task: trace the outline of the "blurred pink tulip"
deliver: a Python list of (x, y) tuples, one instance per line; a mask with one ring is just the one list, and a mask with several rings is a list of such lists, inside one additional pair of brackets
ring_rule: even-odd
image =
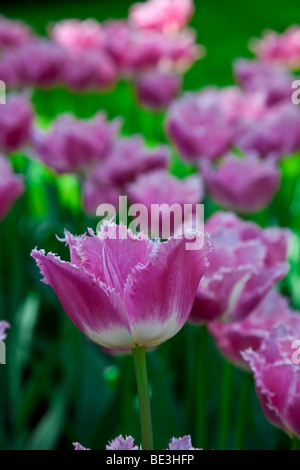
[(290, 231), (275, 227), (263, 229), (254, 223), (244, 221), (233, 213), (223, 212), (217, 212), (210, 217), (206, 223), (205, 230), (209, 234), (213, 246), (213, 250), (205, 277), (200, 282), (190, 317), (192, 323), (199, 324), (219, 319), (228, 323), (240, 321), (251, 313), (276, 283), (285, 276), (289, 268), (286, 262), (288, 243), (290, 239)]
[(6, 104), (0, 104), (0, 151), (7, 153), (18, 150), (19, 149), (29, 142), (32, 130), (34, 114), (32, 106), (28, 96), (25, 94), (16, 94), (12, 93), (7, 96)]
[(261, 59), (268, 62), (284, 65), (289, 67), (292, 69), (296, 69), (300, 67), (300, 30), (299, 26), (291, 26), (286, 31), (281, 34), (279, 34), (273, 31), (266, 31), (261, 40), (254, 39), (250, 43), (251, 50)]
[(55, 120), (51, 130), (47, 132), (35, 130), (32, 137), (33, 146), (33, 150), (36, 156), (42, 160), (45, 164), (59, 173), (67, 173), (82, 172), (87, 170), (93, 165), (103, 160), (111, 149), (115, 137), (120, 127), (120, 121), (116, 119), (112, 122), (108, 122), (104, 113), (99, 112), (92, 118), (88, 120), (80, 120), (68, 114), (61, 115)]
[(204, 160), (201, 165), (203, 176), (210, 195), (221, 207), (243, 213), (254, 213), (264, 208), (269, 205), (279, 188), (280, 182), (280, 173), (275, 161), (272, 159), (261, 160), (254, 154), (249, 153), (242, 158), (238, 157), (233, 154), (226, 154), (221, 161), (218, 166), (214, 167), (208, 160)]
[(156, 29), (164, 31), (168, 33), (175, 33), (187, 26), (194, 12), (194, 5), (193, 0), (149, 0), (143, 3), (137, 3), (132, 5), (129, 12), (129, 21), (132, 26), (137, 28)]

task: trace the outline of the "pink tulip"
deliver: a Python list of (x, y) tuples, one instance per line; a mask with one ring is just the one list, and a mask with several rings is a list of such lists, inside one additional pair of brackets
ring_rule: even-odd
[(117, 139), (106, 159), (94, 168), (92, 170), (85, 179), (83, 188), (84, 200), (84, 207), (86, 212), (94, 214), (99, 204), (104, 203), (111, 204), (116, 208), (118, 205), (118, 197), (125, 193), (125, 185), (130, 182), (134, 181), (138, 174), (147, 173), (155, 169), (165, 169), (168, 165), (170, 154), (168, 147), (163, 145), (158, 146), (154, 148), (147, 148), (142, 137), (138, 135), (130, 137)]
[(140, 450), (140, 448), (136, 445), (134, 445), (134, 438), (130, 436), (126, 437), (125, 439), (120, 435), (106, 445), (106, 450)]
[(24, 191), (24, 186), (23, 182), (20, 177), (14, 174), (8, 161), (5, 157), (0, 155), (0, 223), (17, 199), (21, 196)]
[[(51, 87), (61, 82), (61, 73), (66, 57), (65, 51), (56, 44), (46, 40), (38, 39), (40, 40), (35, 40), (21, 46), (9, 54), (14, 54), (14, 61), (15, 73), (18, 78), (19, 86)], [(35, 60), (31, 60), (34, 56)]]
[(116, 67), (112, 59), (104, 51), (95, 51), (91, 50), (84, 53), (75, 53), (68, 55), (64, 64), (62, 72), (62, 82), (69, 88), (80, 91), (106, 89), (113, 86), (117, 78), (117, 72)]
[(35, 131), (32, 137), (34, 152), (45, 164), (59, 173), (67, 173), (86, 171), (90, 166), (94, 165), (106, 157), (112, 146), (113, 140), (120, 126), (119, 120), (115, 120), (110, 123), (107, 122), (106, 117), (103, 113), (99, 112), (91, 120), (79, 120), (70, 115), (61, 115), (55, 120), (52, 128), (49, 132)]
[(186, 236), (177, 239), (171, 238), (166, 242), (152, 241), (142, 233), (136, 236), (123, 225), (118, 226), (113, 223), (105, 222), (97, 236), (91, 232), (90, 236), (75, 237), (66, 232), (65, 242), (70, 246), (71, 262), (65, 262), (50, 252), (47, 256), (43, 250), (33, 250), (32, 255), (35, 259), (44, 277), (44, 282), (51, 285), (70, 319), (89, 338), (98, 345), (112, 349), (131, 349), (137, 346), (154, 347), (175, 335), (183, 326), (188, 318), (199, 282), (206, 269), (207, 262), (206, 258), (210, 250), (209, 240), (205, 238), (203, 248), (194, 252), (186, 249)]
[(70, 52), (80, 52), (84, 53), (89, 50), (100, 50), (104, 43), (104, 33), (101, 24), (97, 21), (93, 19), (88, 19), (83, 21), (76, 19), (69, 19), (53, 24), (55, 25), (50, 25), (50, 36), (55, 42)]
[(261, 40), (251, 40), (250, 46), (253, 51), (258, 57), (264, 61), (287, 66), (294, 70), (300, 67), (300, 30), (299, 26), (290, 26), (284, 33), (280, 34), (273, 31), (266, 31)]
[(32, 32), (30, 28), (22, 22), (20, 21), (11, 20), (0, 15), (0, 49), (14, 47), (19, 46), (25, 43), (30, 41), (32, 37)]
[(160, 110), (168, 107), (170, 103), (174, 100), (179, 93), (181, 86), (181, 79), (177, 74), (165, 73), (154, 71), (143, 75), (137, 79), (135, 85), (138, 99), (140, 103), (154, 110)]
[(220, 92), (214, 88), (210, 88), (198, 93), (185, 93), (182, 98), (173, 102), (169, 109), (167, 124), (168, 133), (176, 145), (181, 156), (188, 160), (194, 161), (204, 157), (214, 160), (229, 150), (234, 135), (232, 125), (228, 122), (227, 115), (227, 110), (223, 109), (220, 103)]
[(228, 324), (217, 321), (209, 323), (208, 328), (213, 337), (220, 352), (231, 362), (244, 369), (249, 369), (247, 362), (243, 359), (242, 352), (250, 348), (254, 351), (258, 351), (262, 343), (267, 337), (271, 329), (278, 324), (292, 325), (299, 316), (291, 311), (287, 299), (283, 297), (275, 290), (271, 290), (251, 313), (243, 321)]
[(199, 450), (201, 449), (194, 448), (192, 444), (191, 437), (190, 435), (187, 435), (181, 438), (172, 438), (169, 444), (169, 450), (175, 451), (178, 450), (189, 450), (187, 451), (195, 450)]
[(291, 92), (292, 84), (295, 79), (293, 75), (288, 72), (285, 68), (263, 62), (252, 60), (239, 59), (234, 65), (234, 72), (238, 83), (244, 91), (251, 94), (258, 93), (264, 96), (265, 102), (268, 106), (282, 102), (291, 103)]
[(143, 73), (152, 69), (176, 70), (180, 71), (189, 68), (203, 53), (202, 49), (195, 44), (195, 35), (193, 31), (189, 30), (184, 31), (175, 36), (169, 37), (158, 31), (144, 30), (132, 30), (127, 23), (123, 21), (108, 22), (104, 27), (105, 33), (106, 49), (115, 62), (122, 74), (131, 77), (135, 77), (137, 73)]
[(203, 161), (201, 166), (205, 182), (212, 199), (225, 208), (243, 213), (254, 213), (268, 206), (279, 188), (280, 182), (280, 173), (274, 160), (261, 160), (254, 154), (248, 154), (241, 159), (233, 154), (226, 154), (218, 166), (214, 168), (212, 164), (208, 161)]
[(285, 103), (272, 106), (260, 117), (247, 117), (239, 122), (236, 130), (235, 145), (239, 147), (245, 152), (255, 151), (261, 157), (272, 156), (277, 159), (287, 156), (297, 151), (300, 147), (300, 113), (297, 107), (291, 103)]
[(289, 268), (285, 261), (290, 232), (284, 229), (272, 227), (264, 229), (251, 222), (246, 222), (239, 218), (234, 213), (216, 212), (206, 223), (205, 230), (210, 235), (213, 247), (213, 251), (210, 257), (210, 262), (205, 276), (200, 282), (190, 317), (190, 322), (198, 324), (219, 319), (229, 323), (242, 320), (259, 304), (274, 285), (278, 281), (285, 276)]
[(180, 30), (187, 26), (194, 12), (194, 7), (193, 0), (149, 0), (143, 3), (136, 3), (130, 8), (129, 15), (129, 21), (133, 27), (145, 29), (156, 29), (172, 33)]
[[(128, 185), (126, 189), (131, 203), (134, 204), (142, 204), (148, 211), (140, 214), (140, 219), (143, 227), (151, 228), (151, 234), (165, 238), (164, 233), (167, 237), (174, 232), (179, 233), (182, 225), (188, 225), (192, 216), (196, 214), (196, 204), (200, 203), (204, 197), (203, 183), (200, 175), (193, 175), (184, 179), (179, 179), (171, 175), (166, 170), (158, 170), (139, 176), (135, 182)], [(170, 209), (174, 206), (178, 205), (180, 210), (179, 217), (170, 215)], [(154, 205), (163, 206), (160, 214), (157, 209), (153, 214)], [(187, 216), (185, 212), (185, 205), (189, 205), (191, 210)], [(154, 218), (157, 217), (158, 222), (156, 228)], [(189, 219), (187, 224), (184, 216)]]
[(123, 192), (121, 187), (103, 183), (99, 181), (91, 176), (84, 179), (82, 188), (83, 200), (83, 205), (84, 211), (88, 214), (95, 216), (98, 206), (102, 204), (109, 204), (118, 209), (119, 201), (119, 197), (123, 195)]
[(105, 161), (94, 170), (92, 175), (100, 181), (122, 186), (134, 180), (140, 173), (147, 173), (152, 170), (159, 169), (166, 169), (168, 165), (170, 157), (170, 153), (169, 148), (165, 145), (160, 145), (152, 148), (147, 147), (141, 135), (135, 135), (130, 137), (122, 138), (117, 139)]
[(254, 92), (248, 93), (236, 86), (229, 86), (219, 90), (219, 102), (221, 107), (224, 112), (224, 119), (235, 129), (241, 120), (247, 118), (258, 118), (264, 115), (266, 111), (266, 102), (264, 94), (260, 92)]
[(6, 153), (20, 149), (29, 141), (32, 129), (33, 119), (34, 115), (32, 106), (28, 98), (25, 94), (9, 94), (6, 101), (6, 104), (0, 104), (0, 150)]
[(183, 206), (185, 204), (198, 204), (204, 197), (203, 183), (200, 175), (193, 175), (183, 179), (179, 179), (164, 170), (157, 170), (146, 174), (139, 176), (136, 181), (127, 187), (130, 200), (134, 203), (142, 203), (150, 210), (152, 204), (162, 204), (164, 203), (170, 205), (177, 203)]
[(0, 341), (4, 341), (6, 338), (7, 337), (6, 330), (10, 328), (10, 324), (6, 321), (2, 320), (1, 322), (0, 320)]
[(292, 325), (287, 325), (283, 322), (274, 328), (263, 342), (259, 350), (255, 351), (251, 348), (242, 353), (243, 358), (248, 364), (254, 374), (256, 386), (256, 390), (260, 400), (262, 408), (268, 420), (286, 432), (291, 436), (295, 435), (300, 439), (300, 349), (299, 345), (300, 331), (300, 316), (299, 312), (295, 317)]

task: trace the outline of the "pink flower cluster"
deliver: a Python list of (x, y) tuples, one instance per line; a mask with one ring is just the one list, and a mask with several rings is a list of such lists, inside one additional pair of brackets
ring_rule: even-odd
[[(149, 0), (145, 3), (132, 6), (128, 19), (109, 21), (101, 23), (93, 19), (82, 20), (72, 19), (53, 24), (48, 28), (50, 38), (46, 39), (34, 35), (24, 24), (0, 18), (0, 78), (11, 88), (21, 88), (29, 86), (48, 87), (60, 85), (79, 91), (109, 89), (123, 76), (134, 80), (138, 98), (147, 106), (154, 109), (163, 109), (179, 94), (181, 80), (179, 75), (203, 55), (203, 48), (196, 45), (194, 32), (186, 27), (193, 13), (194, 7), (192, 0)], [(167, 84), (168, 93), (163, 93)], [(34, 56), (36, 60), (30, 60)]]
[[(130, 436), (126, 436), (124, 439), (122, 435), (120, 435), (106, 445), (106, 450), (141, 450), (141, 446), (134, 445), (134, 438)], [(168, 450), (184, 450), (189, 451), (196, 450), (200, 450), (192, 446), (191, 436), (187, 435), (181, 438), (172, 438), (168, 446)], [(82, 445), (78, 443), (74, 443), (74, 450), (92, 450), (82, 446)]]
[(179, 99), (173, 102), (169, 108), (167, 120), (167, 133), (176, 146), (180, 156), (188, 161), (196, 163), (202, 172), (209, 193), (214, 200), (223, 207), (243, 213), (257, 212), (270, 204), (280, 186), (280, 173), (277, 165), (277, 161), (300, 150), (300, 110), (291, 101), (293, 77), (285, 68), (263, 62), (240, 60), (235, 63), (235, 75), (239, 85), (222, 89), (210, 87), (198, 92), (187, 92)]
[(190, 322), (198, 324), (219, 319), (229, 323), (239, 321), (248, 316), (276, 283), (287, 274), (288, 268), (286, 261), (287, 251), (290, 234), (288, 230), (275, 227), (262, 229), (253, 222), (246, 222), (239, 218), (235, 214), (226, 212), (217, 212), (206, 221), (205, 228), (209, 235), (212, 243), (213, 249), (209, 259), (209, 265), (205, 275), (200, 282), (190, 317)]
[(291, 26), (286, 31), (281, 34), (279, 34), (273, 31), (266, 31), (261, 40), (251, 40), (250, 47), (257, 56), (258, 57), (266, 62), (284, 65), (292, 69), (298, 69), (300, 66), (300, 30), (299, 26)]

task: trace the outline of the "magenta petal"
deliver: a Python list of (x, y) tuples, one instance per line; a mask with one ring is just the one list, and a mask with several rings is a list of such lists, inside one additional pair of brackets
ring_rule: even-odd
[(97, 279), (83, 268), (60, 260), (61, 259), (50, 252), (46, 257), (43, 250), (39, 251), (33, 250), (32, 255), (35, 259), (44, 277), (44, 282), (52, 287), (60, 301), (65, 311), (74, 324), (82, 331), (93, 341), (105, 347), (112, 348), (132, 348), (134, 345), (131, 335), (129, 322), (120, 297), (115, 291)]
[(71, 259), (71, 263), (79, 267), (84, 267), (84, 269), (92, 275), (104, 282), (105, 282), (104, 270), (103, 266), (102, 255), (102, 245), (100, 240), (96, 235), (88, 236), (84, 235), (76, 237), (71, 234), (67, 231), (65, 231), (65, 239), (60, 241), (65, 241), (68, 246), (69, 246)]
[(212, 249), (207, 237), (205, 235), (203, 248), (195, 251), (186, 249), (187, 240), (185, 236), (181, 239), (170, 239), (164, 243), (157, 242), (156, 248), (150, 256), (149, 263), (145, 266), (137, 266), (127, 280), (124, 292), (124, 305), (131, 318), (133, 338), (138, 346), (146, 343), (150, 347), (170, 338), (179, 331), (187, 320), (194, 300), (198, 284), (207, 266), (206, 257)]
[(7, 336), (6, 331), (6, 330), (10, 328), (10, 324), (6, 321), (2, 320), (4, 321), (0, 321), (0, 341), (1, 341), (5, 340)]
[(187, 435), (181, 438), (172, 438), (170, 443), (169, 444), (169, 449), (172, 450), (198, 450), (200, 449), (195, 449), (192, 445), (191, 436), (189, 435)]
[(148, 262), (149, 256), (153, 249), (153, 244), (151, 240), (142, 233), (136, 236), (123, 225), (118, 226), (114, 224), (105, 224), (97, 237), (102, 245), (103, 269), (107, 285), (114, 289), (123, 297), (124, 286), (129, 275), (136, 266), (145, 266)]
[(139, 447), (134, 445), (134, 438), (130, 436), (126, 436), (125, 440), (121, 435), (119, 435), (106, 446), (106, 450), (139, 450)]
[(78, 450), (82, 451), (91, 450), (91, 449), (83, 447), (80, 443), (76, 442), (77, 443), (73, 443), (74, 447), (74, 450), (77, 450), (78, 452)]

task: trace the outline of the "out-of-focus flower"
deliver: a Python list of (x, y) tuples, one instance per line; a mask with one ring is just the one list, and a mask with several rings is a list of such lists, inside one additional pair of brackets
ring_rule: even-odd
[(6, 330), (10, 328), (10, 324), (6, 321), (2, 320), (1, 322), (0, 320), (0, 341), (4, 341), (6, 338), (7, 337)]
[(198, 93), (185, 93), (182, 98), (173, 102), (169, 109), (167, 124), (168, 133), (178, 149), (181, 156), (188, 160), (197, 160), (202, 157), (216, 159), (229, 150), (233, 136), (233, 127), (228, 123), (227, 116), (227, 112), (220, 104), (220, 92), (214, 88), (210, 88)]
[(88, 51), (83, 54), (71, 54), (67, 57), (62, 70), (62, 82), (70, 88), (80, 91), (106, 89), (113, 86), (117, 78), (117, 69), (112, 59), (104, 51)]
[(91, 450), (91, 449), (83, 447), (80, 443), (76, 442), (77, 443), (73, 443), (74, 449), (74, 450), (78, 451), (82, 451)]
[(275, 161), (271, 159), (262, 160), (254, 154), (250, 153), (241, 158), (231, 154), (226, 154), (218, 166), (213, 167), (212, 163), (207, 160), (203, 161), (201, 167), (206, 185), (211, 196), (221, 207), (243, 213), (254, 213), (266, 207), (271, 201), (279, 188), (280, 182), (280, 173)]
[(261, 93), (247, 93), (237, 86), (229, 86), (219, 90), (219, 103), (224, 112), (225, 118), (228, 123), (235, 128), (236, 128), (240, 120), (246, 118), (258, 118), (264, 114), (266, 110), (266, 105), (265, 96)]
[(7, 97), (6, 104), (0, 104), (0, 151), (7, 153), (17, 150), (24, 146), (29, 141), (32, 129), (34, 113), (28, 96), (24, 94), (9, 94)]
[(66, 49), (71, 52), (86, 52), (89, 50), (100, 50), (104, 43), (104, 33), (101, 24), (97, 21), (93, 19), (82, 20), (74, 19), (69, 19), (50, 25), (50, 36), (55, 42)]
[(251, 94), (258, 93), (263, 95), (267, 106), (273, 105), (277, 103), (284, 102), (291, 103), (291, 88), (295, 77), (288, 72), (285, 68), (263, 62), (252, 60), (238, 59), (234, 65), (234, 72), (237, 81), (244, 91)]
[(175, 33), (187, 26), (194, 12), (194, 5), (193, 0), (149, 0), (143, 3), (136, 3), (130, 8), (129, 15), (129, 21), (132, 26), (137, 28), (156, 29), (169, 33)]
[(135, 85), (138, 99), (141, 104), (145, 105), (151, 109), (160, 110), (168, 107), (171, 102), (176, 98), (181, 88), (182, 81), (179, 75), (172, 73), (165, 73), (157, 71), (145, 73), (135, 81)]
[(23, 182), (20, 177), (14, 174), (8, 161), (5, 157), (0, 155), (0, 221), (2, 220), (15, 202), (23, 193), (25, 188)]
[(22, 22), (20, 21), (11, 20), (0, 15), (0, 49), (3, 48), (19, 46), (25, 43), (30, 41), (32, 38), (32, 32), (30, 28)]
[(107, 445), (106, 446), (106, 450), (140, 450), (138, 446), (134, 444), (134, 438), (130, 436), (126, 436), (125, 440), (121, 435), (118, 436)]
[(83, 205), (84, 211), (88, 214), (95, 216), (97, 209), (100, 204), (109, 204), (117, 208), (119, 203), (119, 197), (124, 194), (122, 187), (114, 185), (104, 183), (93, 177), (93, 171), (91, 174), (86, 177), (83, 182), (82, 189)]
[(268, 336), (263, 342), (260, 349), (257, 352), (250, 348), (242, 353), (243, 358), (248, 364), (254, 374), (256, 388), (264, 413), (269, 421), (289, 434), (290, 436), (295, 435), (300, 439), (300, 383), (299, 362), (293, 360), (294, 354), (299, 355), (294, 347), (294, 343), (299, 340), (300, 334), (300, 316), (298, 313), (291, 328), (284, 323), (280, 324), (274, 328)]
[(149, 172), (155, 169), (166, 169), (168, 165), (170, 154), (168, 147), (164, 145), (153, 148), (147, 148), (142, 137), (138, 135), (130, 137), (117, 139), (106, 159), (92, 170), (85, 179), (83, 188), (84, 202), (84, 207), (86, 212), (95, 214), (96, 209), (100, 203), (108, 203), (117, 206), (119, 196), (125, 193), (125, 185), (130, 182), (134, 181), (136, 177), (140, 174)]
[[(134, 438), (130, 436), (126, 436), (124, 439), (122, 435), (120, 435), (106, 445), (106, 450), (142, 450), (141, 446), (134, 445)], [(172, 438), (167, 449), (172, 450), (200, 450), (193, 447), (192, 444), (191, 437), (188, 435), (181, 438)], [(78, 443), (73, 443), (74, 447), (74, 450), (91, 450), (84, 447)]]
[(209, 323), (208, 328), (214, 339), (218, 348), (221, 352), (229, 361), (242, 368), (249, 368), (248, 364), (243, 358), (241, 353), (250, 348), (254, 351), (258, 351), (262, 343), (267, 337), (273, 327), (280, 323), (291, 326), (295, 322), (300, 320), (300, 316), (291, 311), (287, 299), (281, 296), (278, 291), (272, 290), (266, 296), (250, 314), (243, 321), (228, 324), (217, 321)]
[[(140, 214), (140, 219), (143, 227), (150, 227), (152, 236), (162, 236), (163, 233), (167, 233), (170, 228), (170, 234), (177, 230), (185, 223), (184, 216), (190, 219), (195, 212), (196, 204), (200, 203), (204, 197), (203, 181), (199, 174), (190, 176), (184, 179), (179, 179), (164, 170), (157, 170), (152, 172), (138, 177), (135, 182), (128, 185), (126, 189), (131, 203), (134, 204), (141, 204), (147, 208), (147, 212)], [(170, 216), (170, 211), (173, 205), (178, 205), (180, 209), (178, 213), (179, 219), (176, 214)], [(188, 204), (192, 207), (188, 217), (185, 213), (184, 206)], [(153, 211), (155, 204), (157, 209)], [(154, 220), (156, 216), (156, 223)]]
[(181, 438), (172, 438), (169, 444), (169, 450), (199, 450), (201, 449), (194, 448), (192, 445), (191, 436), (189, 435), (187, 435)]
[(287, 66), (292, 69), (296, 69), (300, 67), (300, 30), (299, 26), (290, 26), (284, 33), (280, 34), (273, 31), (266, 31), (261, 40), (253, 39), (250, 43), (250, 48), (257, 56), (259, 58), (267, 62), (270, 62)]
[(196, 204), (202, 201), (204, 197), (203, 183), (200, 174), (190, 176), (184, 179), (179, 179), (164, 170), (157, 170), (138, 177), (136, 181), (128, 186), (128, 193), (130, 198), (133, 203), (142, 203), (150, 210), (152, 204), (161, 204), (165, 203), (169, 205), (177, 203), (183, 206), (185, 204)]
[(48, 132), (37, 130), (33, 133), (32, 140), (34, 153), (38, 157), (47, 165), (59, 173), (65, 173), (80, 172), (86, 170), (92, 165), (97, 163), (106, 157), (112, 146), (114, 138), (120, 127), (120, 123), (117, 119), (111, 122), (107, 122), (105, 114), (99, 111), (91, 120), (79, 120), (70, 115), (60, 115), (54, 122), (52, 129)]
[[(183, 326), (188, 318), (199, 282), (207, 267), (207, 256), (211, 248), (207, 237), (204, 238), (202, 249), (194, 251), (186, 249), (187, 235), (180, 238), (170, 238), (167, 242), (153, 241), (142, 233), (136, 236), (124, 226), (105, 221), (98, 235), (74, 237), (66, 231), (65, 241), (69, 246), (71, 254), (71, 262), (66, 262), (51, 253), (45, 255), (44, 250), (33, 250), (32, 255), (36, 261), (44, 277), (44, 282), (52, 286), (67, 314), (76, 326), (95, 343), (111, 349), (132, 349), (138, 346), (149, 348), (156, 346), (175, 335)], [(188, 240), (198, 240), (199, 234), (189, 233)]]
[(251, 222), (245, 222), (233, 213), (217, 212), (206, 223), (205, 230), (210, 235), (213, 247), (213, 251), (209, 259), (209, 266), (205, 276), (200, 282), (190, 317), (190, 322), (198, 324), (207, 321), (211, 321), (219, 319), (228, 323), (242, 320), (252, 311), (278, 281), (286, 275), (289, 267), (285, 262), (290, 234), (288, 230), (272, 227), (264, 229)]
[(122, 74), (131, 77), (135, 77), (137, 73), (141, 73), (150, 70), (157, 69), (165, 71), (182, 71), (188, 68), (203, 55), (203, 51), (201, 47), (196, 44), (194, 31), (186, 30), (175, 36), (169, 37), (158, 31), (146, 30), (132, 30), (127, 23), (123, 21), (108, 22), (104, 27), (105, 33), (106, 50), (111, 55)]
[[(14, 73), (17, 78), (18, 86), (26, 86), (49, 87), (53, 86), (61, 82), (61, 74), (66, 57), (66, 54), (64, 50), (54, 43), (46, 40), (38, 39), (25, 44), (8, 53), (13, 56), (12, 60), (6, 57), (6, 68), (8, 63), (14, 71)], [(4, 66), (4, 72), (7, 73), (7, 71)]]
[(141, 136), (136, 135), (131, 137), (117, 139), (110, 153), (105, 161), (101, 166), (97, 167), (93, 173), (100, 181), (121, 186), (134, 180), (139, 174), (148, 172), (155, 169), (166, 169), (168, 165), (170, 156), (170, 150), (166, 145), (162, 145), (152, 148), (146, 147), (144, 140)]
[(261, 157), (272, 156), (278, 159), (293, 153), (300, 148), (300, 113), (296, 106), (292, 104), (279, 104), (268, 109), (264, 114), (259, 117), (246, 117), (240, 121), (236, 133), (235, 144), (245, 152), (255, 151)]

